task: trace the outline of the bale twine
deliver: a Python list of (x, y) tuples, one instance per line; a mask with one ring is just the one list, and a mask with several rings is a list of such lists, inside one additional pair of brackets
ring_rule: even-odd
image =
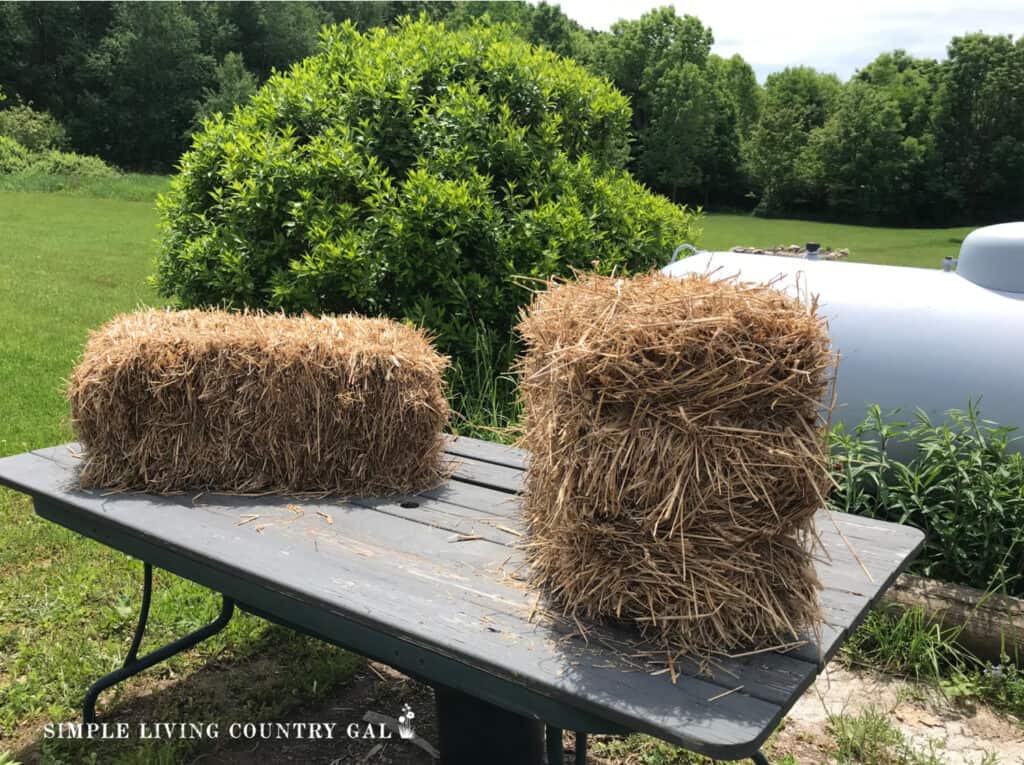
[(527, 347), (518, 369), (524, 406), (524, 445), (531, 453), (523, 500), (530, 532), (526, 550), (539, 584), (571, 615), (620, 620), (639, 628), (674, 655), (776, 645), (789, 641), (818, 620), (817, 579), (812, 565), (813, 519), (829, 483), (822, 400), (831, 386), (834, 364), (825, 323), (812, 304), (805, 306), (766, 285), (746, 285), (695, 274), (678, 280), (656, 274), (627, 279), (587, 276), (573, 282), (549, 285), (523, 314), (518, 328)]
[(68, 388), (73, 425), (84, 448), (84, 463), (80, 475), (81, 486), (163, 493), (194, 489), (244, 493), (272, 492), (375, 495), (416, 492), (437, 484), (444, 476), (442, 431), (449, 415), (441, 377), (448, 360), (436, 352), (422, 331), (385, 319), (269, 315), (250, 313), (148, 310), (119, 316), (91, 335), (81, 361), (73, 371)]

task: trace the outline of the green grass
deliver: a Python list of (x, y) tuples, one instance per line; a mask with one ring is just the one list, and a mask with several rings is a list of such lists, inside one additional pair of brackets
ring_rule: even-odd
[(7, 191), (45, 193), (55, 193), (85, 197), (115, 199), (125, 201), (135, 201), (152, 202), (157, 194), (166, 190), (170, 181), (167, 176), (127, 173), (112, 177), (68, 176), (29, 172), (9, 175), (0, 175), (0, 191)]
[[(833, 738), (835, 747), (832, 760), (838, 765), (943, 765), (945, 758), (941, 746), (933, 742), (929, 746), (921, 747), (912, 745), (892, 723), (888, 714), (876, 708), (868, 707), (856, 715), (833, 714), (828, 717), (827, 729)], [(995, 761), (990, 755), (981, 761), (987, 765)]]
[[(158, 301), (144, 281), (152, 268), (157, 217), (152, 202), (136, 202), (62, 194), (0, 192), (0, 325), (5, 329), (0, 335), (0, 456), (62, 442), (70, 438), (62, 387), (89, 332), (116, 313)], [(0, 489), (0, 605), (0, 730), (19, 741), (46, 722), (74, 719), (84, 690), (96, 677), (117, 667), (130, 642), (141, 589), (141, 565), (121, 554), (37, 518), (25, 496)], [(324, 697), (358, 666), (353, 655), (241, 613), (215, 638), (126, 684), (129, 695), (177, 677), (202, 675), (230, 663), (233, 669), (216, 680), (224, 694), (201, 694), (189, 699), (193, 681), (165, 694), (153, 719), (272, 719), (296, 705)], [(179, 636), (214, 618), (220, 602), (211, 592), (164, 572), (157, 572), (151, 615), (143, 651)], [(43, 762), (85, 762), (87, 754), (66, 743), (47, 741), (43, 749)], [(169, 753), (120, 751), (113, 744), (99, 756), (103, 762), (157, 761)], [(126, 692), (112, 689), (101, 698), (104, 704), (116, 703)], [(272, 664), (259, 660), (272, 653)]]
[(906, 677), (922, 685), (938, 688), (951, 699), (969, 702), (980, 702), (1019, 718), (1024, 717), (1024, 670), (1004, 656), (1000, 665), (993, 665), (978, 658), (956, 643), (962, 627), (945, 624), (928, 617), (920, 607), (908, 608), (894, 606), (873, 611), (843, 646), (840, 657), (847, 666), (867, 668), (893, 675)]
[(67, 435), (61, 387), (90, 330), (117, 313), (157, 299), (144, 281), (152, 269), (157, 219), (153, 204), (40, 193), (0, 192), (0, 241), (4, 242), (0, 263), (0, 365), (0, 410), (5, 418), (0, 433), (0, 454), (10, 454), (66, 440)]
[(701, 244), (703, 248), (713, 250), (727, 250), (734, 246), (774, 247), (778, 245), (803, 244), (809, 241), (814, 241), (829, 249), (847, 248), (850, 252), (850, 261), (859, 262), (931, 268), (940, 268), (944, 256), (957, 257), (961, 241), (972, 228), (906, 229), (858, 226), (795, 220), (758, 218), (748, 215), (708, 214), (704, 221), (704, 234)]

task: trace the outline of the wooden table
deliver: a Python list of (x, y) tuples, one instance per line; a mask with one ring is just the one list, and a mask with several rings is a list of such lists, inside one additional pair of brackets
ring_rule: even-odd
[[(163, 496), (85, 492), (76, 488), (77, 445), (48, 448), (0, 460), (0, 483), (31, 495), (39, 515), (145, 562), (144, 602), (136, 637), (123, 668), (100, 680), (86, 696), (85, 717), (90, 720), (99, 691), (215, 633), (230, 619), (233, 605), (390, 665), (433, 686), (437, 690), (442, 763), (541, 763), (546, 723), (551, 758), (559, 755), (562, 729), (584, 732), (644, 732), (716, 759), (762, 758), (759, 748), (849, 634), (921, 547), (923, 534), (908, 527), (823, 511), (817, 525), (827, 553), (817, 563), (826, 618), (820, 635), (787, 652), (721, 658), (705, 673), (692, 661), (681, 662), (675, 683), (669, 673), (653, 674), (630, 658), (638, 644), (628, 633), (588, 624), (588, 643), (529, 588), (518, 544), (523, 530), (516, 505), (526, 453), (507, 447), (466, 438), (451, 438), (447, 451), (458, 463), (452, 479), (436, 489), (411, 497), (348, 500), (200, 495)], [(216, 622), (142, 658), (137, 656), (148, 609), (152, 565), (162, 568), (223, 594), (224, 606)], [(481, 746), (492, 750), (481, 760)]]

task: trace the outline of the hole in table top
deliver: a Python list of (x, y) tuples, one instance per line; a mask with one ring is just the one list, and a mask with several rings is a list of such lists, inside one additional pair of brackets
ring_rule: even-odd
[(410, 509), (419, 507), (419, 502), (415, 501), (408, 500), (400, 503), (400, 507)]

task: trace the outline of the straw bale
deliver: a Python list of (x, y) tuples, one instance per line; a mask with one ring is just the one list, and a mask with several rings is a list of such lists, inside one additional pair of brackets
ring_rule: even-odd
[(812, 564), (813, 521), (829, 483), (823, 400), (830, 389), (835, 369), (826, 328), (813, 300), (805, 305), (770, 287), (693, 274), (678, 280), (653, 274), (626, 279), (588, 275), (569, 283), (551, 283), (522, 315), (519, 327), (526, 349), (518, 368), (524, 405), (523, 444), (531, 453), (523, 501), (530, 533), (526, 548), (536, 579), (570, 615), (623, 620), (663, 643), (674, 654), (784, 643), (818, 619), (817, 581)]
[(449, 415), (441, 377), (448, 360), (436, 352), (422, 331), (388, 320), (356, 317), (288, 317), (276, 314), (148, 310), (119, 316), (92, 334), (67, 386), (73, 426), (84, 447), (84, 463), (80, 475), (81, 486), (164, 493), (196, 489), (243, 493), (271, 492), (376, 495), (414, 492), (436, 485), (444, 476), (442, 431)]

